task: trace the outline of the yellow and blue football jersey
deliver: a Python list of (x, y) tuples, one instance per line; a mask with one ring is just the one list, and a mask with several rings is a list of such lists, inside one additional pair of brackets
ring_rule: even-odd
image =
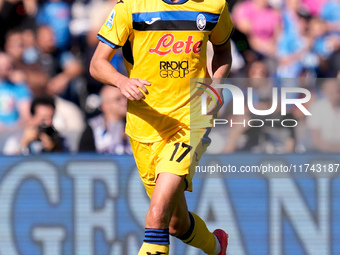
[(169, 0), (120, 0), (115, 6), (96, 37), (100, 40), (113, 48), (122, 47), (126, 64), (130, 78), (140, 78), (149, 81), (152, 85), (148, 87), (149, 93), (144, 100), (128, 102), (127, 124), (126, 131), (129, 136), (140, 142), (149, 143), (159, 141), (173, 134), (183, 127), (190, 127), (190, 78), (209, 78), (206, 65), (206, 53), (207, 41), (210, 40), (216, 46), (225, 44), (229, 39), (233, 29), (233, 25), (230, 19), (226, 0), (181, 0), (175, 4)]

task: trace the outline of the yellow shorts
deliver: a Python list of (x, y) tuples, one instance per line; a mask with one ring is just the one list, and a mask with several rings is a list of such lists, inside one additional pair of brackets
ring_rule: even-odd
[(138, 170), (149, 197), (151, 196), (155, 186), (158, 174), (163, 172), (172, 173), (181, 176), (186, 176), (187, 188), (188, 191), (192, 191), (192, 179), (194, 175), (195, 168), (194, 166), (198, 164), (202, 155), (206, 150), (210, 143), (210, 139), (208, 137), (209, 130), (203, 129), (192, 130), (186, 129), (182, 129), (170, 137), (169, 137), (161, 141), (153, 143), (141, 143), (130, 138), (131, 145)]

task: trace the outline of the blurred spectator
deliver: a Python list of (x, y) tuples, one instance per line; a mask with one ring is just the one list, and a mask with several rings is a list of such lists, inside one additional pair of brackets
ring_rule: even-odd
[(340, 84), (338, 80), (334, 79), (326, 79), (322, 85), (323, 98), (317, 101), (311, 106), (310, 111), (312, 116), (307, 119), (308, 126), (311, 131), (314, 150), (325, 152), (329, 152), (340, 153), (340, 135), (339, 131), (340, 123)]
[(300, 60), (306, 53), (309, 49), (307, 42), (302, 39), (301, 35), (301, 31), (306, 30), (306, 26), (305, 22), (299, 22), (299, 16), (298, 12), (299, 0), (287, 0), (284, 7), (283, 16), (283, 30), (280, 36), (278, 44), (278, 52), (279, 64), (277, 72), (277, 76), (284, 78), (296, 78), (301, 70), (302, 68)]
[(12, 76), (13, 72), (12, 63), (10, 57), (6, 54), (0, 51), (0, 130), (17, 128), (25, 124), (29, 116), (30, 94), (25, 84), (17, 84), (12, 81)]
[[(296, 141), (296, 152), (301, 153), (311, 150), (312, 146), (311, 135), (309, 130), (307, 127), (307, 119), (312, 116), (306, 116), (299, 108), (294, 105), (291, 109), (292, 114), (294, 119), (298, 121), (298, 125), (295, 127)], [(311, 99), (307, 102), (303, 104), (306, 109), (310, 109), (311, 105), (317, 100), (318, 96), (318, 92), (316, 88), (316, 84), (317, 80), (314, 76), (311, 76), (309, 70), (303, 70), (300, 75), (299, 79), (295, 80), (299, 87), (306, 89), (311, 93)], [(305, 95), (299, 93), (298, 98), (304, 97)], [(287, 79), (290, 80), (292, 79)]]
[[(0, 0), (0, 47), (6, 54), (0, 53), (0, 126), (0, 130), (12, 130), (19, 127), (29, 119), (29, 109), (30, 93), (37, 97), (48, 95), (54, 98), (56, 107), (53, 123), (62, 136), (67, 138), (71, 151), (77, 151), (80, 136), (84, 129), (84, 115), (88, 118), (99, 114), (100, 90), (104, 85), (93, 79), (88, 72), (89, 63), (98, 42), (96, 35), (115, 4), (118, 0)], [(252, 86), (254, 107), (260, 109), (270, 108), (272, 86), (271, 82), (261, 82), (261, 78), (266, 77), (292, 78), (305, 77), (305, 81), (285, 79), (274, 85), (303, 87), (312, 92), (312, 99), (304, 105), (308, 108), (320, 92), (318, 87), (314, 87), (315, 78), (340, 77), (340, 0), (228, 0), (229, 8), (236, 29), (232, 37), (233, 65), (229, 77), (253, 77), (250, 83), (238, 84), (244, 92), (246, 85)], [(308, 118), (298, 109), (291, 107), (293, 118), (298, 120), (299, 126), (293, 131), (276, 127), (271, 129), (266, 127), (257, 130), (249, 128), (224, 128), (223, 132), (216, 132), (221, 137), (226, 137), (230, 133), (236, 132), (235, 137), (231, 134), (229, 151), (250, 150), (269, 152), (291, 151), (296, 142), (299, 152), (307, 151), (311, 146), (311, 135), (306, 129)], [(125, 46), (117, 51), (111, 62), (118, 71), (126, 74), (123, 56)], [(89, 124), (93, 136), (92, 151), (96, 151), (95, 135), (96, 125), (103, 126), (105, 117), (90, 119)], [(230, 118), (232, 101), (230, 93), (224, 92), (226, 105), (220, 111), (221, 118)], [(5, 136), (3, 131), (0, 138), (0, 147)], [(256, 117), (248, 113), (243, 119)], [(220, 152), (224, 145), (212, 149)], [(282, 143), (283, 139), (294, 142)], [(208, 57), (208, 70), (211, 62)], [(209, 47), (206, 54), (211, 54)], [(238, 116), (233, 116), (235, 122)]]
[(26, 29), (22, 31), (23, 40), (25, 49), (22, 58), (24, 63), (27, 64), (33, 64), (35, 63), (38, 56), (38, 53), (36, 39), (35, 30), (31, 29)]
[(320, 17), (325, 21), (327, 22), (328, 30), (330, 32), (337, 33), (339, 36), (340, 32), (340, 1), (338, 0), (329, 0), (323, 7), (321, 11)]
[(26, 78), (24, 70), (26, 67), (25, 63), (22, 61), (22, 57), (24, 52), (24, 44), (22, 34), (20, 30), (14, 30), (16, 29), (12, 30), (11, 30), (7, 33), (4, 47), (5, 51), (7, 54), (11, 59), (13, 65), (12, 76), (12, 81), (19, 83), (26, 82)]
[[(69, 52), (65, 51), (61, 52), (56, 49), (54, 37), (52, 30), (47, 26), (38, 28), (36, 40), (32, 30), (10, 30), (6, 37), (5, 49), (14, 62), (14, 70), (12, 76), (16, 78), (16, 82), (21, 82), (26, 81), (34, 95), (39, 95), (41, 87), (48, 83), (49, 94), (53, 95), (58, 94), (62, 95), (71, 100), (78, 101), (76, 84), (75, 79), (79, 77), (83, 69), (82, 64)], [(71, 91), (69, 96), (66, 92)]]
[(6, 36), (5, 49), (6, 53), (10, 56), (13, 62), (13, 69), (12, 80), (18, 83), (23, 82), (27, 83), (30, 91), (32, 92), (33, 96), (40, 96), (46, 94), (46, 90), (45, 87), (49, 80), (48, 73), (44, 69), (41, 63), (38, 63), (38, 52), (36, 40), (32, 30), (25, 30), (13, 29), (8, 32)]
[(13, 29), (8, 32), (6, 36), (5, 49), (6, 53), (10, 56), (13, 62), (14, 70), (13, 72), (16, 82), (21, 82), (25, 81), (28, 85), (30, 90), (35, 97), (47, 94), (46, 93), (46, 85), (49, 81), (49, 77), (47, 72), (44, 68), (43, 63), (39, 63), (39, 53), (37, 47), (36, 37), (33, 31), (29, 29), (23, 30), (17, 29)]
[(21, 30), (15, 29), (9, 31), (6, 35), (4, 49), (9, 56), (10, 56), (14, 66), (18, 68), (21, 64), (22, 66), (22, 58), (24, 51), (24, 45), (23, 36)]
[(14, 28), (31, 28), (35, 25), (34, 21), (34, 17), (37, 11), (37, 0), (0, 0), (0, 49), (3, 49), (5, 38), (6, 33), (10, 30)]
[(308, 68), (315, 68), (318, 64), (317, 56), (310, 53), (313, 45), (313, 41), (308, 34), (309, 30), (309, 22), (311, 15), (300, 7), (300, 0), (287, 0), (285, 3), (285, 7), (283, 11), (283, 15), (284, 27), (278, 43), (278, 51), (279, 65), (277, 71), (278, 78), (297, 78), (304, 68), (304, 64), (308, 65)]
[[(96, 48), (98, 43), (98, 39), (96, 37), (101, 27), (117, 2), (117, 0), (108, 0), (106, 1), (90, 1), (88, 13), (89, 17), (89, 21), (88, 32), (86, 36), (87, 48), (85, 58), (86, 59), (85, 63), (86, 69), (87, 91), (89, 95), (86, 101), (86, 106), (85, 111), (90, 116), (96, 113), (94, 108), (92, 106), (92, 101), (99, 93), (101, 89), (104, 85), (93, 78), (88, 72), (92, 56)], [(121, 74), (128, 75), (125, 67), (123, 55), (123, 47), (118, 49), (111, 61), (111, 63)]]
[(238, 6), (235, 6), (232, 17), (236, 27), (243, 33), (247, 35), (249, 40), (250, 45), (253, 50), (260, 54), (268, 57), (272, 57), (275, 55), (277, 38), (281, 29), (281, 18), (280, 13), (276, 10), (270, 7), (267, 0), (250, 0), (239, 4)]
[(309, 34), (311, 38), (311, 39), (314, 43), (313, 44), (312, 50), (322, 59), (326, 59), (334, 52), (339, 49), (340, 43), (340, 35), (330, 34), (327, 33), (327, 27), (325, 22), (321, 19), (317, 17), (315, 17), (310, 20), (309, 27)]
[(33, 92), (36, 86), (34, 82), (28, 78), (32, 78), (30, 72), (34, 72), (42, 70), (36, 62), (37, 61), (38, 53), (35, 47), (35, 40), (33, 34), (33, 39), (31, 38), (32, 34), (32, 30), (28, 29), (24, 30), (18, 29), (14, 29), (9, 31), (6, 35), (6, 39), (4, 47), (6, 53), (10, 56), (13, 63), (13, 76), (16, 82), (24, 82), (28, 85), (30, 90)]
[(69, 28), (69, 24), (71, 20), (71, 10), (69, 4), (61, 0), (48, 0), (40, 7), (38, 13), (36, 17), (36, 21), (39, 26), (50, 26), (55, 36), (55, 44), (56, 48), (60, 51), (69, 50), (71, 43), (70, 45), (71, 40), (71, 36)]
[(57, 96), (54, 96), (55, 103), (56, 107), (55, 115), (53, 119), (53, 123), (56, 128), (60, 133), (66, 140), (69, 147), (70, 151), (75, 152), (78, 150), (78, 146), (80, 138), (85, 127), (84, 115), (77, 105), (69, 101)]
[[(329, 33), (327, 29), (327, 25), (325, 21), (317, 17), (315, 17), (310, 20), (309, 25), (309, 34), (312, 45), (311, 51), (317, 55), (318, 59), (318, 66), (315, 68), (317, 77), (334, 77), (336, 73), (336, 68), (340, 64), (334, 64), (330, 62), (333, 56), (340, 48), (340, 34)], [(306, 63), (304, 67), (307, 67)]]
[[(92, 1), (90, 10), (89, 11), (89, 30), (87, 36), (87, 41), (89, 46), (92, 47), (96, 47), (98, 43), (98, 39), (96, 37), (101, 27), (104, 23), (107, 17), (110, 13), (117, 2), (117, 0), (108, 0), (106, 1)], [(97, 15), (100, 13), (102, 15)]]
[(131, 154), (132, 152), (129, 140), (125, 133), (125, 121), (127, 100), (121, 93), (119, 89), (105, 85), (100, 92), (101, 102), (101, 109), (103, 113), (89, 120), (88, 125), (83, 134), (80, 141), (79, 148), (79, 152), (92, 152), (116, 154)]
[(340, 56), (340, 49), (339, 49), (336, 51), (329, 57), (328, 62), (328, 67), (331, 75), (328, 77), (337, 77), (339, 78), (338, 74), (340, 73), (340, 60), (339, 62)]
[(323, 7), (329, 0), (302, 0), (301, 5), (304, 8), (310, 13), (314, 16), (318, 16), (320, 13)]
[(80, 108), (75, 104), (56, 95), (49, 95), (47, 89), (48, 77), (45, 73), (40, 70), (31, 70), (28, 72), (28, 80), (35, 86), (33, 91), (34, 97), (44, 97), (47, 95), (53, 97), (56, 109), (53, 120), (53, 124), (62, 136), (66, 138), (67, 142), (70, 146), (70, 151), (77, 151), (80, 136), (85, 126), (84, 115)]
[[(83, 73), (83, 68), (81, 63), (71, 52), (67, 51), (61, 52), (57, 50), (55, 42), (55, 38), (53, 32), (50, 27), (46, 26), (38, 27), (37, 34), (37, 43), (39, 55), (38, 58), (38, 62), (45, 72), (49, 75), (50, 79), (48, 83), (48, 88), (49, 94), (54, 95), (61, 95), (72, 101), (76, 103), (80, 93), (76, 84), (75, 78), (79, 77)], [(67, 96), (67, 91), (69, 93)]]
[(12, 154), (22, 154), (26, 155), (31, 154), (37, 154), (47, 152), (67, 152), (68, 148), (64, 140), (57, 131), (52, 124), (53, 117), (55, 113), (55, 106), (53, 98), (45, 97), (35, 98), (32, 102), (30, 110), (31, 112), (31, 118), (27, 125), (22, 133), (14, 135), (8, 138), (4, 147), (3, 152), (5, 154), (11, 155)]
[(324, 68), (322, 68), (323, 73), (318, 76), (325, 77), (335, 77), (340, 69), (340, 61), (339, 63), (340, 51), (340, 1), (338, 0), (329, 0), (323, 7), (321, 12), (320, 17), (324, 22), (326, 32), (325, 39), (321, 42), (327, 50), (326, 53), (332, 53), (323, 56), (328, 59), (324, 59)]
[[(248, 123), (249, 120), (253, 119), (262, 120), (264, 124), (262, 127), (252, 127), (249, 125), (236, 124), (231, 127), (229, 132), (227, 141), (223, 150), (224, 153), (231, 153), (237, 151), (251, 151), (257, 153), (289, 153), (294, 151), (295, 147), (295, 135), (294, 128), (285, 128), (280, 125), (281, 121), (285, 119), (291, 119), (294, 117), (290, 114), (281, 117), (280, 107), (272, 114), (264, 116), (259, 116), (252, 113), (245, 107), (246, 110), (245, 115), (233, 116), (232, 117), (234, 123)], [(249, 65), (248, 75), (250, 79), (247, 79), (248, 87), (252, 88), (253, 94), (247, 96), (252, 96), (254, 108), (258, 110), (267, 110), (271, 108), (273, 103), (272, 99), (273, 95), (272, 89), (273, 87), (272, 80), (268, 78), (267, 65), (262, 61), (257, 61)], [(274, 119), (280, 121), (271, 122), (266, 121), (266, 119)]]

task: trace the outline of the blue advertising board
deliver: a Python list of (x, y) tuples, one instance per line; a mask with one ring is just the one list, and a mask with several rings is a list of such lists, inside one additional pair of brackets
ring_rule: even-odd
[[(92, 154), (55, 154), (33, 157), (10, 157), (0, 156), (0, 255), (136, 255), (142, 242), (144, 233), (144, 218), (148, 208), (149, 200), (140, 179), (132, 156), (108, 156)], [(303, 177), (290, 173), (285, 176), (249, 173), (238, 176), (223, 172), (217, 173), (198, 173), (194, 180), (194, 192), (186, 193), (189, 209), (194, 211), (205, 220), (209, 229), (224, 228), (230, 235), (229, 255), (340, 255), (340, 186), (339, 171), (334, 169), (331, 175), (317, 175), (313, 170)], [(329, 169), (329, 165), (336, 167), (340, 160), (340, 155), (288, 155), (276, 156), (245, 154), (233, 155), (206, 155), (199, 165), (229, 164), (239, 169), (243, 166), (267, 164), (278, 165), (282, 163), (292, 168), (307, 164), (317, 167), (316, 161)], [(171, 255), (195, 255), (202, 254), (199, 250), (186, 246), (176, 239), (171, 237)]]

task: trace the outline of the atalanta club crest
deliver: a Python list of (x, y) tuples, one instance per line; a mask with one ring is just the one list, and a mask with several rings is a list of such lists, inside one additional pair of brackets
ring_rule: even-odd
[(204, 15), (203, 14), (199, 14), (197, 17), (196, 24), (197, 22), (197, 28), (200, 30), (204, 30), (206, 26), (206, 19)]

